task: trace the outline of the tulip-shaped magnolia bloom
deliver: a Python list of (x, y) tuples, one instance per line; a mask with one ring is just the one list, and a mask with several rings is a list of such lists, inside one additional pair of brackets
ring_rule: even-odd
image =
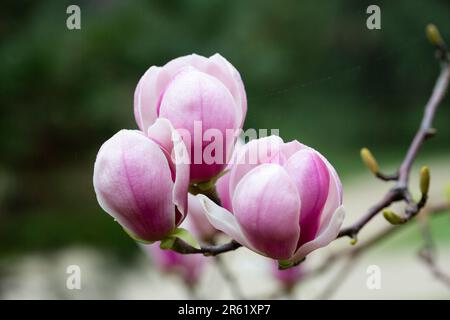
[(213, 226), (227, 234), (238, 242), (254, 251), (274, 259), (295, 262), (302, 260), (308, 253), (333, 241), (337, 236), (345, 215), (342, 205), (342, 187), (337, 173), (327, 160), (318, 152), (296, 141), (284, 143), (280, 137), (272, 136), (249, 142), (239, 151), (236, 162), (232, 167), (229, 179), (229, 195), (231, 210), (227, 210), (219, 206), (203, 195), (198, 195), (209, 220)]
[(151, 241), (161, 240), (183, 221), (187, 208), (187, 196), (189, 181), (189, 163), (179, 158), (188, 156), (185, 145), (166, 119), (160, 119), (148, 130), (149, 137), (136, 130), (121, 130), (102, 145), (98, 153), (94, 168), (93, 182), (98, 202), (103, 209), (117, 220), (130, 235), (140, 240)]
[(237, 130), (242, 128), (247, 108), (246, 96), (243, 83), (238, 72), (228, 61), (218, 54), (212, 56), (208, 58), (193, 54), (175, 59), (161, 67), (152, 66), (141, 78), (136, 88), (134, 100), (134, 114), (139, 127), (144, 133), (159, 118), (167, 118), (176, 129), (185, 129), (181, 133), (191, 156), (190, 177), (192, 181), (207, 181), (225, 168), (228, 157), (231, 153)]

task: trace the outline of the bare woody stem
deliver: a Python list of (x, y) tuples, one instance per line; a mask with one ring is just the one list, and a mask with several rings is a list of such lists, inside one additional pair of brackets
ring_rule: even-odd
[[(431, 126), (437, 110), (445, 97), (450, 79), (450, 54), (439, 35), (439, 39), (435, 38), (433, 41), (436, 47), (436, 56), (441, 63), (441, 70), (432, 92), (431, 96), (425, 106), (421, 124), (412, 141), (403, 160), (396, 173), (388, 175), (378, 172), (374, 173), (378, 178), (384, 181), (395, 181), (394, 186), (376, 203), (358, 220), (352, 225), (341, 230), (336, 238), (347, 236), (355, 239), (362, 228), (367, 224), (382, 210), (390, 206), (392, 203), (402, 201), (406, 203), (407, 207), (402, 222), (406, 222), (412, 219), (425, 206), (427, 199), (427, 194), (422, 194), (422, 198), (417, 203), (413, 200), (408, 184), (412, 166), (423, 143), (435, 134), (435, 129)], [(181, 253), (191, 254), (192, 253), (199, 253), (209, 256), (213, 256), (239, 248), (242, 245), (233, 240), (231, 242), (219, 245), (204, 246), (199, 249), (192, 247), (180, 239), (177, 244)], [(195, 193), (205, 193), (205, 190), (192, 189), (191, 192)], [(217, 203), (218, 199), (213, 192), (209, 196)]]
[(415, 159), (421, 147), (426, 140), (434, 135), (435, 131), (432, 127), (432, 122), (437, 110), (444, 98), (450, 81), (450, 73), (449, 56), (444, 47), (442, 46), (437, 48), (438, 52), (437, 56), (441, 58), (441, 71), (435, 85), (431, 96), (426, 105), (421, 124), (398, 170), (398, 174), (390, 175), (385, 175), (377, 172), (376, 176), (382, 180), (389, 181), (393, 180), (396, 181), (395, 185), (385, 194), (383, 198), (372, 206), (367, 213), (352, 225), (341, 230), (338, 237), (348, 236), (355, 239), (361, 229), (374, 217), (383, 209), (398, 201), (403, 201), (408, 205), (404, 217), (405, 222), (409, 220), (416, 215), (425, 204), (427, 199), (427, 195), (423, 195), (421, 200), (417, 203), (413, 201), (408, 185), (411, 169)]
[(175, 245), (177, 249), (176, 251), (183, 254), (202, 254), (206, 256), (216, 256), (216, 255), (235, 250), (242, 245), (234, 240), (224, 244), (214, 245), (205, 245), (199, 248), (196, 248), (178, 238), (177, 237)]
[[(380, 231), (356, 247), (347, 248), (331, 254), (326, 258), (324, 260), (321, 264), (305, 274), (303, 278), (313, 278), (327, 271), (338, 261), (342, 259), (350, 259), (355, 260), (368, 250), (402, 230), (404, 229), (390, 226)], [(450, 210), (450, 202), (445, 202), (427, 207), (424, 209), (429, 217), (433, 218), (446, 213)]]

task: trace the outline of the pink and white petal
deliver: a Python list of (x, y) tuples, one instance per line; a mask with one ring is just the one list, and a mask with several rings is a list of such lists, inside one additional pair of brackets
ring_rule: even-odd
[(182, 225), (187, 227), (185, 228), (192, 231), (195, 236), (202, 239), (211, 239), (218, 231), (211, 224), (207, 218), (202, 204), (199, 198), (191, 194), (188, 194), (188, 204), (189, 202), (188, 214)]
[(164, 72), (161, 67), (151, 66), (144, 74), (139, 81), (134, 96), (134, 115), (139, 128), (144, 132), (146, 132), (149, 126), (156, 120), (159, 101), (164, 89), (171, 80), (167, 77), (163, 76)]
[(327, 225), (332, 215), (338, 207), (342, 205), (343, 201), (343, 189), (342, 184), (338, 175), (335, 169), (325, 157), (319, 153), (318, 153), (327, 166), (330, 174), (330, 181), (329, 192), (327, 200), (325, 204), (320, 223), (321, 224), (320, 228), (323, 228), (324, 225)]
[(236, 127), (238, 128), (242, 127), (246, 115), (247, 109), (247, 103), (246, 94), (243, 82), (239, 73), (236, 69), (230, 62), (217, 53), (209, 58), (209, 63), (206, 72), (216, 77), (223, 82), (225, 86), (229, 89), (235, 100), (237, 109), (236, 112), (237, 116), (237, 120)]
[[(206, 133), (211, 134), (215, 137), (227, 139), (226, 143), (234, 143), (234, 139), (228, 139), (227, 130), (234, 130), (235, 119), (234, 100), (227, 88), (217, 79), (205, 73), (193, 69), (189, 69), (178, 74), (167, 89), (162, 100), (159, 115), (170, 120), (174, 127), (181, 130), (186, 143), (190, 147), (191, 159), (191, 180), (200, 181), (208, 180), (224, 169), (226, 161), (227, 149), (222, 142), (215, 143), (203, 140), (201, 135), (196, 133), (199, 129)], [(217, 146), (215, 156), (204, 152), (205, 148), (211, 144)], [(188, 131), (189, 135), (183, 135)]]
[(330, 175), (327, 167), (324, 161), (318, 156), (317, 152), (310, 149), (302, 149), (289, 158), (284, 167), (287, 172), (296, 185), (301, 200), (302, 206), (300, 216), (301, 236), (300, 234), (299, 246), (315, 238), (320, 228), (321, 217), (323, 209), (328, 197), (330, 181)]
[[(171, 82), (167, 89), (161, 102), (159, 116), (169, 119), (175, 128), (182, 128), (194, 133), (194, 121), (201, 121), (203, 132), (211, 128), (218, 129), (224, 136), (227, 129), (234, 129), (235, 112), (233, 108), (234, 102), (233, 98), (225, 86), (217, 79), (205, 73), (192, 68), (184, 68)], [(220, 119), (218, 119), (218, 114), (220, 114)]]
[(176, 173), (176, 177), (173, 190), (173, 201), (181, 213), (183, 217), (187, 214), (188, 202), (188, 192), (190, 177), (190, 159), (188, 151), (183, 141), (180, 136), (175, 129), (172, 133), (174, 140), (174, 146), (173, 151), (175, 159)]
[(218, 54), (216, 54), (208, 58), (195, 54), (189, 55), (177, 58), (169, 62), (163, 67), (168, 74), (173, 78), (180, 70), (188, 66), (190, 66), (200, 71), (208, 74), (216, 78), (223, 83), (233, 97), (235, 103), (234, 108), (236, 108), (236, 126), (237, 128), (241, 127), (247, 111), (247, 103), (244, 85), (238, 71), (224, 58)]
[(313, 151), (317, 154), (326, 165), (328, 169), (330, 176), (330, 183), (327, 201), (326, 201), (321, 217), (320, 225), (319, 230), (328, 224), (330, 220), (332, 215), (338, 207), (342, 205), (343, 201), (343, 190), (341, 182), (339, 177), (335, 169), (325, 157), (319, 152), (313, 148), (303, 145), (304, 147)]
[(94, 173), (93, 182), (98, 201), (101, 207), (112, 216), (126, 229), (136, 236), (144, 240), (159, 240), (175, 227), (175, 212), (170, 196), (173, 185), (170, 175), (170, 169), (166, 157), (157, 144), (137, 130), (122, 130), (104, 143), (99, 152), (94, 167)]
[(226, 168), (227, 172), (218, 179), (216, 183), (216, 188), (222, 207), (233, 213), (232, 206), (230, 190), (229, 185), (230, 187), (230, 178), (231, 174), (230, 171), (233, 165), (236, 161), (237, 156), (244, 145), (242, 138), (237, 138), (236, 142), (234, 146), (232, 155), (227, 167)]
[(187, 212), (187, 197), (189, 185), (189, 172), (190, 158), (186, 147), (177, 130), (174, 129), (170, 121), (164, 118), (158, 118), (154, 124), (148, 128), (148, 137), (159, 144), (170, 156), (168, 160), (172, 163), (170, 164), (175, 166), (175, 178), (173, 192), (173, 202), (179, 210), (182, 216), (181, 221), (182, 221)]
[(276, 163), (281, 161), (274, 161), (274, 157), (278, 157), (281, 156), (280, 149), (284, 142), (279, 136), (272, 135), (272, 136), (262, 138), (253, 140), (241, 147), (238, 152), (235, 160), (232, 166), (230, 174), (230, 194), (233, 194), (237, 185), (243, 176), (260, 164), (272, 162)]
[(202, 205), (207, 218), (212, 225), (217, 229), (223, 232), (242, 245), (246, 247), (255, 252), (259, 253), (248, 240), (245, 236), (240, 227), (234, 215), (230, 212), (223, 208), (219, 206), (207, 197), (200, 194), (196, 196), (200, 201)]
[(148, 127), (155, 121), (159, 114), (159, 109), (162, 97), (169, 84), (178, 73), (187, 67), (203, 66), (207, 63), (208, 59), (198, 55), (193, 54), (186, 56), (180, 57), (172, 60), (162, 67), (153, 66), (149, 68), (141, 78), (135, 91), (134, 100), (134, 112), (136, 121), (139, 127), (142, 131), (147, 132)]
[(223, 176), (218, 179), (216, 183), (216, 190), (218, 195), (221, 202), (222, 207), (223, 207), (228, 210), (228, 211), (233, 212), (232, 208), (231, 197), (229, 190), (230, 173), (226, 172)]
[(147, 136), (151, 139), (157, 143), (163, 148), (170, 153), (172, 152), (173, 148), (173, 142), (172, 133), (174, 130), (172, 125), (168, 119), (163, 118), (159, 118), (147, 129)]
[(167, 63), (162, 67), (165, 71), (167, 75), (171, 78), (175, 77), (179, 72), (187, 67), (191, 67), (196, 69), (199, 71), (205, 70), (208, 63), (208, 58), (195, 54), (192, 54), (180, 57), (179, 57), (172, 60)]
[(296, 250), (300, 234), (300, 226), (298, 222), (300, 218), (300, 199), (295, 184), (284, 168), (276, 164), (262, 164), (249, 172), (243, 177), (236, 188), (232, 201), (233, 210), (241, 229), (247, 238), (257, 250), (274, 259), (289, 259)]
[(339, 206), (333, 214), (327, 226), (321, 230), (317, 237), (313, 240), (302, 245), (289, 260), (294, 263), (299, 261), (306, 257), (308, 254), (317, 249), (326, 246), (337, 238), (338, 235), (345, 217), (345, 211), (343, 206)]
[(297, 152), (308, 147), (296, 140), (294, 140), (287, 143), (284, 143), (280, 148), (286, 159), (288, 159)]
[(342, 205), (342, 189), (339, 178), (330, 170), (330, 183), (328, 197), (324, 207), (320, 222), (319, 231), (328, 224), (332, 216), (337, 208)]

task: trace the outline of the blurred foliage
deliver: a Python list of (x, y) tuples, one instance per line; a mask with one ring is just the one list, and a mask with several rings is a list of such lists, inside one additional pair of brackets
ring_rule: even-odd
[[(246, 128), (279, 128), (284, 139), (297, 139), (318, 149), (328, 157), (346, 178), (354, 172), (360, 147), (369, 146), (380, 162), (394, 159), (403, 153), (418, 124), (438, 71), (438, 66), (424, 34), (425, 25), (431, 21), (439, 27), (444, 38), (450, 40), (450, 4), (447, 0), (419, 1), (375, 1), (381, 8), (382, 30), (366, 29), (366, 7), (374, 1), (345, 0), (333, 1), (220, 1), (216, 0), (140, 1), (96, 1), (5, 1), (0, 12), (0, 211), (0, 255), (17, 251), (46, 249), (82, 242), (128, 252), (133, 246), (120, 229), (97, 205), (92, 186), (92, 171), (96, 152), (102, 143), (121, 128), (135, 128), (132, 111), (133, 92), (139, 78), (149, 66), (163, 64), (173, 58), (194, 52), (208, 56), (218, 52), (232, 62), (241, 73), (246, 86), (249, 106)], [(435, 124), (440, 135), (424, 148), (425, 156), (448, 150), (450, 135), (450, 103), (448, 99), (439, 111)], [(66, 29), (66, 7), (77, 2), (81, 8), (82, 30), (72, 31)]]

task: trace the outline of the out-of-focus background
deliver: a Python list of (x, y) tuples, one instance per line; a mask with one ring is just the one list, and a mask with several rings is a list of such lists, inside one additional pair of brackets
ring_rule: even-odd
[[(419, 1), (375, 1), (381, 7), (381, 30), (368, 30), (366, 9), (373, 1), (215, 1), (192, 0), (166, 1), (7, 1), (2, 3), (0, 15), (0, 298), (220, 298), (235, 297), (213, 263), (209, 266), (196, 291), (186, 290), (177, 275), (166, 276), (155, 270), (154, 265), (112, 219), (98, 207), (92, 185), (93, 162), (100, 145), (121, 128), (136, 128), (132, 110), (133, 93), (139, 77), (152, 65), (162, 65), (173, 58), (192, 53), (209, 56), (217, 52), (227, 58), (240, 72), (247, 90), (248, 104), (247, 128), (277, 128), (285, 140), (297, 139), (321, 151), (336, 167), (344, 183), (345, 204), (349, 212), (346, 223), (350, 223), (389, 187), (373, 178), (359, 161), (359, 149), (365, 145), (374, 152), (383, 169), (393, 170), (400, 161), (418, 125), (439, 69), (424, 33), (425, 25), (431, 21), (439, 27), (444, 37), (450, 41), (450, 4), (447, 0)], [(450, 291), (433, 277), (416, 256), (421, 244), (419, 228), (413, 223), (366, 254), (333, 297), (342, 298), (450, 298)], [(440, 107), (434, 124), (439, 134), (426, 144), (417, 160), (417, 165), (429, 164), (432, 172), (431, 202), (443, 201), (450, 179), (450, 98)], [(247, 297), (269, 297), (278, 285), (270, 274), (271, 264), (245, 249), (223, 256)], [(432, 230), (440, 253), (438, 262), (450, 273), (450, 219), (445, 215), (433, 221)], [(316, 298), (325, 287), (330, 275), (300, 285), (292, 295), (297, 298)], [(67, 290), (66, 267), (79, 264), (82, 272), (82, 290)], [(66, 6), (77, 3), (81, 9), (81, 30), (66, 29)], [(378, 264), (382, 273), (382, 289), (368, 290), (366, 267)], [(341, 240), (331, 247), (348, 247), (348, 240)], [(386, 226), (387, 222), (377, 218), (373, 226)], [(318, 252), (310, 260), (321, 259)], [(359, 237), (369, 236), (370, 228)]]

